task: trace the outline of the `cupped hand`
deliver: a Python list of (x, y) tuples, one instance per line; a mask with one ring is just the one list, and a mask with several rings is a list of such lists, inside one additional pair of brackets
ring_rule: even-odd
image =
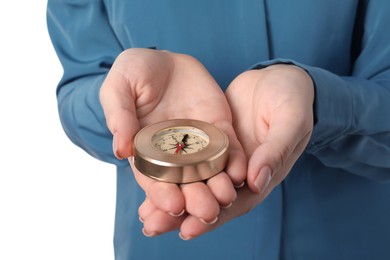
[(226, 93), (227, 98), (231, 108), (234, 120), (234, 128), (249, 160), (248, 167), (247, 184), (252, 191), (264, 197), (268, 195), (287, 175), (306, 147), (313, 129), (313, 116), (314, 88), (312, 79), (304, 70), (294, 65), (277, 64), (263, 69), (244, 72), (232, 82)]
[[(218, 220), (211, 224), (205, 224), (195, 217), (190, 215), (183, 217), (179, 220), (166, 216), (162, 216), (149, 201), (145, 201), (140, 210), (141, 217), (152, 211), (151, 218), (161, 218), (170, 227), (180, 229), (180, 234), (183, 239), (191, 239), (210, 231), (222, 225), (232, 219), (247, 213), (264, 200), (276, 185), (280, 183), (287, 175), (292, 167), (304, 150), (310, 137), (313, 126), (313, 114), (314, 88), (312, 80), (305, 71), (292, 65), (276, 65), (263, 69), (244, 72), (233, 81), (227, 90), (226, 95), (232, 111), (234, 125), (236, 132), (249, 160), (248, 164), (247, 185), (238, 190), (236, 199), (230, 208), (221, 208)], [(152, 222), (146, 221), (144, 225), (150, 225)]]
[[(215, 81), (199, 61), (187, 55), (148, 49), (128, 49), (120, 54), (113, 65), (101, 88), (100, 97), (108, 127), (113, 135), (113, 148), (115, 155), (119, 158), (129, 158), (137, 181), (146, 193), (147, 199), (163, 214), (180, 219), (184, 212), (193, 216), (206, 223), (216, 222), (221, 206), (230, 205), (237, 195), (233, 185), (239, 185), (245, 180), (246, 164), (245, 155), (233, 129), (231, 113), (225, 97)], [(213, 177), (206, 182), (193, 183), (179, 186), (175, 184), (156, 181), (145, 176), (136, 170), (132, 162), (133, 146), (133, 138), (140, 128), (156, 122), (177, 118), (188, 118), (202, 120), (215, 125), (227, 134), (229, 138), (229, 162), (224, 172)], [(155, 226), (163, 226), (163, 222), (155, 220)], [(150, 234), (155, 230), (144, 231)]]

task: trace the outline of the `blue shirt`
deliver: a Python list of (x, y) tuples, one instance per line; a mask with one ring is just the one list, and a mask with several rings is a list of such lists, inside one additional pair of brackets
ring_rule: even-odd
[[(64, 73), (57, 90), (59, 112), (64, 129), (71, 141), (96, 158), (117, 165), (117, 204), (114, 242), (116, 259), (386, 259), (390, 259), (390, 35), (390, 1), (384, 0), (329, 0), (325, 1), (249, 0), (238, 1), (154, 0), (48, 0), (48, 27), (52, 41), (64, 69)], [(311, 76), (315, 84), (316, 97), (314, 110), (316, 118), (313, 134), (306, 149), (287, 177), (263, 203), (244, 216), (233, 220), (216, 230), (191, 241), (181, 241), (175, 231), (152, 239), (143, 236), (137, 210), (145, 195), (134, 179), (127, 160), (119, 161), (112, 154), (112, 136), (107, 128), (99, 98), (99, 89), (112, 64), (120, 52), (131, 47), (153, 47), (192, 55), (201, 61), (224, 90), (237, 75), (250, 68), (258, 69), (274, 63), (292, 63), (304, 68)]]

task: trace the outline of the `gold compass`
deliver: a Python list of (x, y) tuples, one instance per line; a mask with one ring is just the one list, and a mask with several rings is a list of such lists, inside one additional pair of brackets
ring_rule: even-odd
[(135, 137), (134, 144), (134, 165), (140, 172), (152, 178), (162, 181), (177, 183), (187, 183), (205, 180), (217, 174), (223, 170), (228, 160), (228, 147), (229, 143), (226, 134), (214, 126), (206, 122), (188, 119), (175, 119), (157, 123), (146, 127), (140, 130)]

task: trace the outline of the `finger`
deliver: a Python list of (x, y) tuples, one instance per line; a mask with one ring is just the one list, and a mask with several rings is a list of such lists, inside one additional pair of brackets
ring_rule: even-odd
[(217, 127), (227, 134), (229, 141), (229, 159), (228, 163), (226, 167), (226, 172), (230, 177), (234, 185), (234, 186), (238, 187), (242, 186), (246, 178), (247, 168), (247, 160), (243, 149), (238, 139), (230, 122), (224, 121), (225, 122), (220, 122), (216, 124)]
[(151, 201), (151, 200), (146, 197), (144, 201), (139, 208), (138, 211), (140, 221), (143, 223), (146, 218), (154, 212), (157, 208)]
[(144, 235), (150, 237), (159, 235), (168, 232), (178, 229), (185, 218), (186, 216), (184, 215), (180, 217), (173, 217), (160, 210), (157, 209), (150, 214), (149, 214), (147, 218), (145, 218), (143, 224), (144, 224), (143, 228), (142, 232), (143, 230)]
[(200, 219), (194, 216), (190, 215), (186, 217), (180, 226), (180, 231), (179, 235), (183, 240), (187, 240), (192, 239), (217, 228), (232, 219), (247, 213), (256, 205), (261, 202), (262, 199), (256, 194), (252, 193), (247, 186), (245, 186), (238, 191), (238, 195), (236, 200), (230, 208), (225, 209), (221, 209), (218, 220), (212, 224), (207, 224), (203, 223)]
[(229, 176), (224, 172), (222, 172), (217, 175), (211, 178), (207, 181), (207, 185), (218, 202), (221, 207), (226, 208), (230, 207), (235, 199), (236, 199), (237, 195), (236, 191), (231, 181)]
[(218, 201), (217, 201), (207, 185), (202, 182), (194, 182), (196, 183), (185, 184), (181, 185), (181, 189), (183, 193), (185, 200), (186, 205), (185, 205), (187, 213), (194, 216), (198, 218), (205, 223), (211, 223), (215, 222), (218, 218), (219, 210), (220, 209)]
[[(287, 174), (290, 170), (295, 162), (303, 151), (305, 145), (310, 137), (311, 131), (311, 127), (305, 127), (303, 123), (286, 118), (280, 117), (278, 122), (273, 123), (270, 127), (264, 142), (262, 143), (256, 148), (251, 157), (248, 164), (248, 185), (253, 192), (262, 193), (266, 188), (275, 174), (281, 169), (283, 169), (283, 174)], [(278, 176), (278, 182), (286, 176)], [(299, 147), (299, 151), (295, 148)]]
[(138, 209), (140, 221), (144, 224), (143, 231), (144, 235), (149, 237), (154, 236), (177, 229), (180, 225), (180, 223), (184, 220), (185, 216), (176, 217), (174, 216), (169, 216), (165, 213), (154, 206), (150, 199), (145, 198), (145, 200)]
[(216, 228), (221, 225), (220, 224), (221, 220), (218, 220), (216, 223), (212, 224), (206, 224), (200, 221), (199, 218), (198, 218), (194, 216), (190, 215), (181, 223), (180, 228), (179, 237), (183, 240), (190, 240), (195, 238), (198, 236), (215, 229)]
[(119, 159), (127, 158), (133, 154), (133, 140), (135, 135), (139, 129), (138, 119), (137, 121), (134, 99), (130, 90), (130, 85), (126, 79), (121, 75), (112, 70), (107, 76), (100, 90), (100, 99), (105, 115), (108, 128), (113, 135), (113, 149), (115, 156)]
[(129, 159), (132, 168), (137, 182), (141, 187), (145, 191), (146, 195), (157, 208), (173, 216), (179, 216), (184, 213), (185, 205), (185, 200), (183, 195), (180, 189), (176, 184), (172, 183), (163, 182), (155, 180), (141, 173), (135, 168), (133, 159)]
[(146, 191), (147, 195), (156, 207), (169, 214), (173, 216), (180, 216), (184, 211), (185, 205), (185, 201), (184, 197), (179, 188), (176, 184), (160, 182), (155, 180), (148, 188)]

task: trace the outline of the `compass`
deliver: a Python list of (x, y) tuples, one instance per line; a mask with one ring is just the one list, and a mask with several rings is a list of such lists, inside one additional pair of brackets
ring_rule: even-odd
[(135, 137), (134, 142), (134, 164), (137, 169), (145, 175), (158, 180), (175, 183), (187, 183), (205, 180), (217, 174), (223, 170), (228, 160), (228, 147), (229, 143), (226, 134), (211, 124), (202, 121), (189, 119), (174, 119), (152, 124), (140, 130)]

